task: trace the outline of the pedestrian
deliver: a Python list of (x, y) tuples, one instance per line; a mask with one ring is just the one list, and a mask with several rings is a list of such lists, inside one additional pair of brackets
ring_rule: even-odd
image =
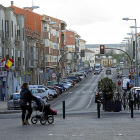
[(126, 87), (127, 85), (127, 91), (129, 91), (130, 90), (129, 83), (128, 81)]
[[(20, 92), (20, 99), (19, 104), (21, 108), (22, 112), (22, 125), (30, 125), (28, 121), (28, 120), (31, 116), (32, 112), (31, 101), (33, 100), (37, 101), (37, 98), (34, 96), (33, 96), (31, 92), (28, 88), (28, 86), (29, 88), (28, 83), (23, 83), (22, 87), (20, 88), (22, 88)], [(28, 113), (27, 115), (26, 112), (26, 111), (27, 109)], [(25, 115), (26, 115), (26, 119), (25, 120)]]

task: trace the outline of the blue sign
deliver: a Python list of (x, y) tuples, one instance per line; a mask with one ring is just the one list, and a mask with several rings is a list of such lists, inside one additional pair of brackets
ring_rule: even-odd
[(129, 85), (133, 86), (134, 84), (134, 80), (130, 80)]

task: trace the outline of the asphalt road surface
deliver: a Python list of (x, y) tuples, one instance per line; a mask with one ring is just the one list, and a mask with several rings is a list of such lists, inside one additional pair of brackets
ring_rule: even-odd
[(106, 75), (106, 68), (98, 75), (91, 74), (86, 81), (83, 82), (85, 83), (80, 84), (80, 86), (75, 89), (67, 94), (66, 96), (50, 106), (53, 108), (53, 109), (58, 111), (58, 114), (61, 114), (62, 112), (62, 101), (65, 101), (66, 112), (67, 114), (79, 113), (92, 112), (97, 111), (97, 104), (95, 102), (95, 92), (97, 88), (98, 83), (102, 78), (107, 77), (111, 79), (115, 82), (115, 77), (116, 69), (111, 69), (112, 71), (111, 75)]
[[(76, 87), (71, 89), (70, 92), (65, 93), (65, 96), (63, 96), (63, 94), (59, 97), (58, 97), (57, 101), (55, 98), (54, 100), (51, 104), (51, 108), (54, 110), (57, 110), (59, 116), (60, 115), (62, 114), (62, 101), (65, 101), (66, 107), (66, 114), (88, 113), (93, 112), (97, 112), (97, 105), (95, 102), (95, 93), (94, 91), (96, 90), (98, 83), (102, 78), (106, 77), (110, 78), (115, 82), (116, 79), (115, 78), (116, 69), (111, 69), (112, 72), (111, 75), (106, 75), (106, 68), (98, 75), (90, 74), (88, 78), (83, 82), (79, 82)], [(6, 114), (0, 115), (0, 119), (6, 119), (19, 118), (21, 117), (21, 113), (17, 113), (13, 114)], [(36, 112), (32, 113), (35, 114), (35, 113)]]

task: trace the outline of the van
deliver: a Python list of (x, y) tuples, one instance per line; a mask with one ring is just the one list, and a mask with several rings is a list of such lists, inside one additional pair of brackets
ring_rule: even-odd
[(122, 89), (125, 90), (127, 89), (127, 82), (130, 82), (130, 79), (127, 79), (127, 78), (123, 80)]

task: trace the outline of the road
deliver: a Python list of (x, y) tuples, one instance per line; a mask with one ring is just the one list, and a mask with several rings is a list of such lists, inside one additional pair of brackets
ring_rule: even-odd
[(62, 111), (62, 101), (65, 101), (66, 107), (66, 113), (79, 113), (92, 112), (97, 111), (97, 104), (95, 102), (95, 91), (97, 87), (98, 83), (102, 78), (107, 77), (111, 79), (115, 82), (115, 77), (116, 69), (112, 69), (112, 74), (110, 75), (106, 75), (105, 73), (106, 69), (105, 69), (98, 75), (91, 74), (87, 80), (83, 83), (79, 85), (79, 87), (75, 89), (71, 92), (68, 93), (65, 97), (61, 99), (57, 102), (51, 105), (51, 106), (53, 109), (58, 111), (58, 115), (60, 113), (61, 115)]
[[(95, 95), (94, 91), (96, 90), (98, 83), (102, 78), (106, 77), (111, 78), (115, 83), (115, 75), (116, 69), (112, 69), (112, 74), (110, 75), (106, 75), (105, 73), (106, 69), (105, 69), (98, 75), (90, 74), (90, 76), (83, 82), (81, 82), (77, 83), (76, 88), (71, 89), (72, 91), (65, 93), (64, 92), (65, 96), (61, 95), (57, 100), (55, 98), (54, 100), (51, 104), (51, 108), (55, 110), (57, 110), (59, 116), (60, 115), (62, 114), (62, 101), (65, 101), (66, 107), (66, 114), (87, 113), (92, 112), (97, 112), (97, 105), (95, 102)], [(21, 113), (15, 113), (17, 114), (13, 114), (5, 115), (6, 114), (0, 115), (0, 119), (6, 119), (19, 118), (21, 117)], [(36, 112), (32, 113), (35, 114), (35, 113)]]

